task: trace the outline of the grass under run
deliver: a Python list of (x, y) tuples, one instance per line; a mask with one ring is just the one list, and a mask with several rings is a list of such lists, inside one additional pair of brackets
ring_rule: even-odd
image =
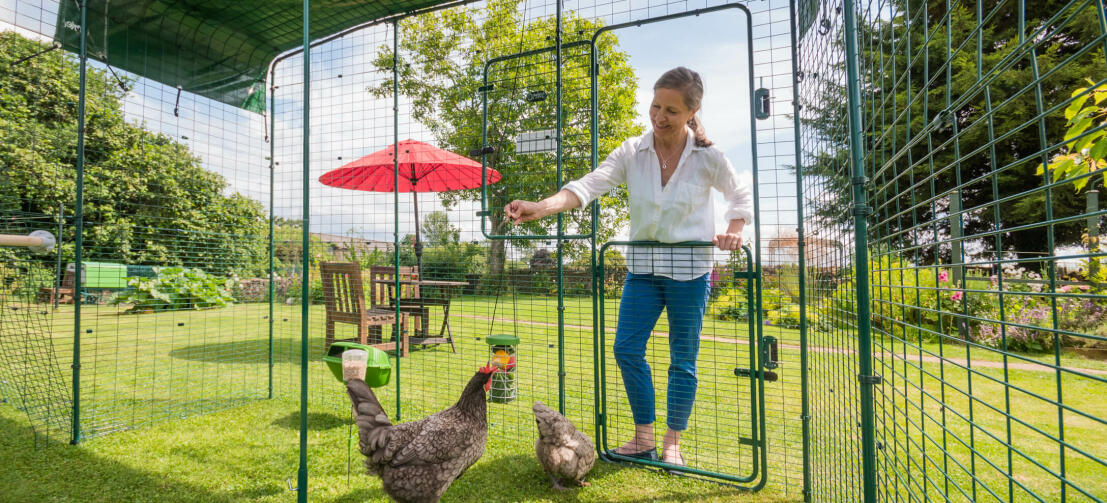
[[(82, 325), (93, 330), (83, 342), (82, 425), (92, 432), (128, 431), (91, 439), (74, 448), (55, 443), (35, 450), (26, 417), (10, 407), (0, 407), (0, 448), (10, 467), (0, 477), (15, 501), (289, 501), (286, 479), (295, 480), (298, 454), (299, 306), (277, 306), (274, 318), (274, 399), (267, 401), (268, 305), (247, 303), (226, 309), (122, 316), (115, 307), (85, 306)], [(561, 494), (552, 490), (533, 456), (534, 425), (528, 406), (536, 399), (552, 405), (557, 402), (556, 298), (520, 296), (514, 310), (506, 298), (463, 297), (454, 304), (452, 323), (459, 353), (441, 345), (417, 351), (400, 362), (404, 420), (416, 419), (453, 403), (464, 382), (487, 357), (487, 347), (478, 337), (517, 330), (524, 343), (520, 348), (520, 399), (509, 405), (489, 404), (490, 434), (487, 455), (446, 494), (446, 501), (764, 501), (800, 501), (802, 485), (797, 332), (766, 326), (766, 333), (782, 339), (780, 382), (766, 384), (769, 447), (768, 488), (755, 496), (712, 483), (602, 463), (591, 474), (592, 487)], [(969, 465), (971, 450), (957, 442), (975, 433), (979, 481), (1003, 494), (1006, 477), (983, 462), (983, 457), (1006, 467), (1006, 448), (984, 434), (1005, 435), (1006, 417), (984, 406), (1004, 407), (1004, 386), (984, 378), (1003, 379), (996, 354), (975, 350), (971, 355), (975, 374), (927, 359), (927, 354), (964, 355), (964, 346), (931, 344), (908, 348), (885, 341), (877, 346), (900, 354), (922, 353), (917, 360), (885, 358), (884, 407), (911, 411), (911, 416), (881, 415), (889, 444), (927, 445), (928, 475), (935, 480), (945, 450), (952, 479), (967, 488), (973, 484), (954, 461)], [(732, 323), (707, 320), (700, 361), (701, 387), (684, 450), (691, 464), (740, 474), (750, 470), (749, 448), (735, 447), (731, 439), (749, 434), (749, 392), (731, 372), (748, 354), (747, 336)], [(312, 306), (309, 426), (309, 485), (312, 501), (364, 501), (384, 498), (377, 480), (363, 475), (355, 449), (350, 483), (346, 478), (349, 413), (343, 390), (318, 360), (321, 341), (322, 306)], [(855, 476), (857, 432), (831, 416), (851, 395), (827, 395), (826, 388), (853, 386), (847, 373), (855, 342), (847, 334), (811, 333), (812, 409), (816, 412), (813, 460), (824, 467), (815, 474), (825, 480)], [(566, 407), (577, 426), (593, 437), (593, 365), (590, 300), (570, 297), (565, 316)], [(614, 365), (607, 355), (609, 446), (614, 448), (630, 435), (629, 414)], [(1056, 408), (1017, 390), (1010, 393), (1013, 415), (1048, 432), (1056, 430)], [(1057, 464), (1057, 444), (1017, 424), (1012, 427), (1018, 450), (1052, 468)], [(1043, 369), (1011, 369), (1009, 381), (1029, 392), (1051, 397), (1055, 375)], [(1056, 493), (1056, 480), (1016, 455), (1013, 463), (1021, 481), (1043, 497)], [(1078, 410), (1097, 411), (1093, 384), (1065, 377), (1065, 403)], [(1068, 415), (1065, 440), (1093, 451), (1098, 424)], [(63, 361), (72, 338), (71, 306), (50, 315), (56, 347)], [(1085, 487), (1101, 473), (1101, 467), (1068, 451), (1067, 477)], [(656, 336), (649, 353), (663, 409), (665, 340)], [(958, 390), (967, 390), (969, 376), (973, 381), (975, 428), (955, 416), (968, 410), (971, 402)], [(395, 381), (379, 392), (389, 414), (395, 419)], [(1101, 363), (1065, 354), (1062, 364), (1102, 370)], [(616, 299), (607, 301), (607, 327), (614, 328)], [(900, 455), (918, 459), (918, 449), (886, 458), (890, 462)], [(931, 483), (926, 491), (933, 496), (943, 487)], [(1051, 355), (1030, 355), (1031, 360), (1052, 360)], [(947, 406), (943, 411), (937, 398), (944, 394)], [(947, 415), (944, 439), (940, 417)], [(944, 373), (945, 388), (934, 377)], [(667, 330), (663, 316), (657, 331)]]
[[(295, 501), (295, 494), (288, 490), (286, 479), (291, 478), (294, 486), (297, 467), (298, 402), (290, 400), (266, 400), (211, 414), (89, 440), (76, 447), (55, 443), (35, 449), (25, 417), (10, 407), (0, 407), (0, 456), (6, 465), (0, 473), (4, 501), (67, 502), (94, 502), (147, 501), (170, 502)], [(534, 457), (532, 443), (491, 437), (484, 457), (450, 488), (443, 501), (497, 502), (520, 501), (721, 501), (778, 502), (803, 500), (769, 491), (751, 495), (716, 484), (663, 474), (653, 471), (599, 462), (589, 477), (592, 486), (563, 492), (554, 491)], [(347, 483), (346, 422), (336, 417), (315, 421), (308, 435), (311, 448), (309, 500), (327, 502), (388, 501), (378, 479), (364, 475), (355, 447), (351, 476)], [(341, 445), (341, 449), (320, 452), (319, 445)]]

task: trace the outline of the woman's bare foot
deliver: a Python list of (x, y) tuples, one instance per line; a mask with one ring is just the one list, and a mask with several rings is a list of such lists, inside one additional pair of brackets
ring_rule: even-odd
[(679, 448), (679, 446), (669, 446), (663, 448), (662, 459), (665, 463), (683, 466), (685, 463)]
[(681, 432), (669, 429), (666, 433), (663, 440), (662, 461), (670, 464), (683, 466), (685, 464), (680, 449), (680, 438)]

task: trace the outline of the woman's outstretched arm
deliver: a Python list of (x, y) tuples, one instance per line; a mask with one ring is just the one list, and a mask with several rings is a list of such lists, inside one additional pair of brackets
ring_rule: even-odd
[(531, 221), (572, 209), (580, 207), (581, 203), (578, 197), (571, 191), (563, 189), (554, 195), (537, 202), (521, 200), (515, 200), (505, 206), (504, 211), (507, 216), (513, 223), (518, 224)]

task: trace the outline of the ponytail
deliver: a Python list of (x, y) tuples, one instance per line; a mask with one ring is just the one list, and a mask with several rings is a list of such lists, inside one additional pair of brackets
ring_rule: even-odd
[(695, 115), (686, 123), (693, 131), (695, 146), (703, 148), (712, 146), (713, 142), (706, 137), (705, 130)]

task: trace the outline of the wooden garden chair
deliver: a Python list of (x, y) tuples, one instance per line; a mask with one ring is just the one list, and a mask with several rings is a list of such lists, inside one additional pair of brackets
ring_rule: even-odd
[[(378, 349), (399, 351), (403, 356), (408, 356), (407, 313), (400, 313), (398, 322), (395, 310), (381, 309), (368, 306), (364, 294), (361, 269), (358, 263), (321, 263), (320, 268), (326, 313), (326, 334), (325, 351), (335, 340), (335, 323), (342, 323), (358, 325), (358, 342)], [(380, 326), (393, 325), (393, 335), (392, 342), (382, 342)]]
[[(422, 345), (450, 343), (452, 351), (456, 353), (456, 349), (449, 324), (449, 308), (450, 300), (448, 295), (425, 295), (418, 283), (410, 283), (420, 280), (418, 267), (399, 267), (400, 281), (400, 311), (418, 319), (418, 328), (413, 343)], [(370, 271), (370, 303), (374, 309), (395, 309), (396, 301), (396, 269), (392, 266), (371, 266)], [(443, 319), (438, 337), (430, 337), (429, 332), (429, 312), (432, 307), (441, 307), (443, 311)]]
[(60, 303), (73, 303), (75, 287), (75, 276), (73, 271), (66, 270), (62, 280), (58, 288), (50, 287), (44, 287), (40, 288), (40, 300), (46, 303), (53, 304), (56, 300)]

